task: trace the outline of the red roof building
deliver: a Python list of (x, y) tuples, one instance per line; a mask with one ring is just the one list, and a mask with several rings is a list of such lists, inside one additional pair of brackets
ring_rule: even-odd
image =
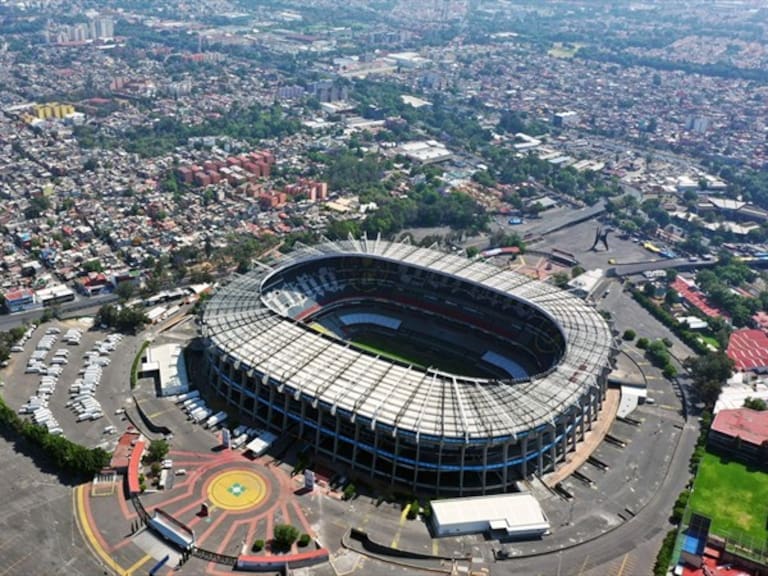
[(140, 433), (131, 426), (129, 426), (128, 430), (121, 436), (114, 450), (110, 463), (111, 468), (122, 472), (126, 472), (128, 468), (131, 453), (137, 440), (139, 439)]
[(768, 366), (768, 337), (762, 330), (754, 329), (742, 329), (733, 332), (730, 337), (726, 351), (728, 356), (734, 360), (736, 369), (740, 371), (747, 371)]
[(18, 288), (5, 292), (3, 295), (6, 309), (11, 313), (20, 311), (31, 307), (35, 305), (35, 294), (33, 290), (25, 288)]
[(710, 304), (706, 296), (702, 294), (694, 284), (686, 282), (683, 278), (677, 277), (670, 286), (677, 291), (684, 300), (708, 317), (728, 317), (728, 315), (718, 308)]
[(768, 411), (759, 411), (746, 408), (720, 410), (716, 415), (711, 426), (708, 439), (709, 446), (717, 451), (724, 452), (741, 460), (755, 463), (759, 465), (765, 465), (768, 461)]

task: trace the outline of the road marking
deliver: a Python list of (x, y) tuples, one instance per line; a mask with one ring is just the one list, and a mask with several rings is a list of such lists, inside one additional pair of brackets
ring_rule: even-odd
[(622, 576), (623, 572), (625, 568), (630, 555), (628, 552), (624, 557), (618, 572), (616, 576)]
[(126, 574), (127, 576), (131, 576), (134, 572), (149, 560), (151, 556), (147, 554), (127, 569)]
[(589, 558), (589, 554), (587, 554), (582, 564), (578, 573), (578, 576), (581, 576), (586, 568), (588, 563)]
[(175, 407), (173, 408), (167, 408), (154, 413), (149, 415), (149, 419), (155, 418), (170, 411), (175, 409)]
[(12, 564), (7, 567), (0, 575), (4, 575), (10, 573), (10, 571), (31, 556), (36, 553), (36, 550), (33, 550), (21, 558), (17, 560)]
[(406, 504), (401, 514), (398, 528), (392, 540), (391, 547), (397, 549), (402, 528), (407, 518), (407, 516), (410, 506), (409, 504)]
[(73, 492), (73, 502), (76, 513), (76, 518), (79, 529), (87, 544), (100, 559), (107, 566), (120, 576), (127, 576), (125, 571), (119, 564), (118, 565), (99, 543), (89, 522), (84, 506), (84, 501), (85, 485), (79, 485)]
[(439, 540), (437, 539), (433, 539), (432, 542), (432, 555), (437, 556), (439, 555)]

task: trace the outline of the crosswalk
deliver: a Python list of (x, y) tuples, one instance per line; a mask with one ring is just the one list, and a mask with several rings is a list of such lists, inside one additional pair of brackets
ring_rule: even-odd
[(120, 483), (120, 476), (114, 472), (108, 473), (100, 473), (95, 476), (91, 485), (91, 496), (95, 497), (112, 496), (115, 492), (116, 488)]

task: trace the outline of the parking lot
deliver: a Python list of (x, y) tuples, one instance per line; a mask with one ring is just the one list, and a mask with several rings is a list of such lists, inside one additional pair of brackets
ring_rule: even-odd
[(90, 319), (47, 322), (34, 329), (19, 350), (13, 351), (9, 364), (3, 371), (4, 388), (3, 395), (7, 403), (15, 410), (29, 419), (47, 427), (52, 433), (61, 434), (74, 441), (90, 447), (101, 446), (111, 450), (119, 432), (125, 429), (127, 423), (122, 415), (115, 412), (124, 407), (130, 396), (130, 368), (140, 341), (134, 337), (124, 337), (93, 328)]
[(36, 574), (78, 576), (89, 576), (105, 574), (89, 550), (83, 545), (72, 513), (73, 505), (73, 486), (70, 479), (59, 473), (42, 459), (29, 457), (30, 450), (19, 449), (19, 444), (0, 439), (0, 460), (4, 464), (0, 468), (0, 500), (3, 504), (0, 521), (0, 574), (7, 575)]

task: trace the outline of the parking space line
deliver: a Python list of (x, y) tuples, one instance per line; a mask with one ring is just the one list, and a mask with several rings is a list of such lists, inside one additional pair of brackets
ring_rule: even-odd
[(130, 576), (139, 568), (148, 561), (152, 557), (148, 554), (139, 560), (126, 570), (126, 576)]
[(587, 553), (578, 573), (578, 576), (581, 576), (584, 572), (588, 564), (589, 556)]
[(391, 547), (397, 549), (402, 528), (405, 523), (409, 509), (409, 505), (406, 504), (401, 514), (398, 528), (392, 540)]
[(23, 557), (17, 560), (10, 565), (2, 572), (0, 572), (0, 576), (4, 576), (6, 574), (10, 573), (10, 571), (26, 560), (31, 556), (37, 552), (33, 549)]
[(623, 573), (630, 555), (628, 552), (623, 558), (621, 565), (618, 571), (616, 576), (622, 576)]

